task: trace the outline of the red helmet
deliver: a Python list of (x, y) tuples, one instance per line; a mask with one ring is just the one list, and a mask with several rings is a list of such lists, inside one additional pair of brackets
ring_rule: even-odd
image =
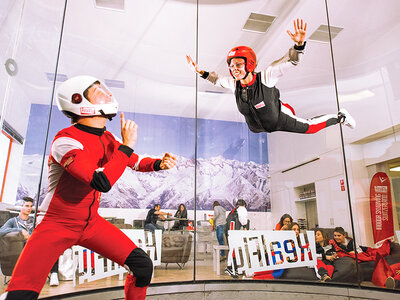
[(245, 68), (247, 73), (252, 72), (255, 70), (256, 64), (256, 55), (254, 51), (249, 47), (245, 46), (238, 46), (230, 50), (227, 56), (227, 62), (229, 67), (232, 58), (243, 58), (245, 61)]

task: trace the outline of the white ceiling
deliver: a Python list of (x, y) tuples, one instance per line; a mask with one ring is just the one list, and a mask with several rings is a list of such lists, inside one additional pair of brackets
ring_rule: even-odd
[[(186, 64), (185, 55), (189, 54), (196, 58), (196, 42), (198, 38), (198, 59), (200, 67), (228, 76), (225, 59), (228, 50), (237, 45), (248, 45), (254, 48), (258, 57), (258, 71), (283, 55), (292, 44), (285, 30), (292, 29), (293, 18), (301, 17), (308, 22), (308, 37), (322, 24), (327, 24), (324, 0), (267, 0), (229, 1), (199, 0), (198, 10), (195, 0), (167, 0), (125, 1), (125, 12), (95, 8), (94, 0), (69, 0), (66, 13), (58, 72), (71, 76), (83, 74), (89, 74), (104, 78), (125, 81), (125, 89), (113, 89), (123, 110), (148, 113), (178, 115), (190, 117), (194, 116), (196, 78)], [(0, 55), (2, 61), (13, 56), (19, 65), (19, 73), (10, 84), (11, 96), (37, 103), (50, 103), (52, 85), (46, 78), (45, 72), (55, 72), (56, 62), (64, 4), (64, 0), (32, 0), (28, 1), (2, 0), (0, 6)], [(400, 0), (377, 1), (373, 0), (329, 0), (330, 25), (344, 28), (333, 42), (338, 81), (346, 82), (374, 72), (396, 60), (400, 52), (399, 34), (400, 28)], [(278, 85), (283, 96), (289, 98), (305, 116), (312, 114), (315, 107), (335, 108), (330, 45), (309, 41), (303, 62), (294, 70), (285, 75)], [(214, 87), (199, 79), (199, 116), (218, 119), (240, 121), (232, 95), (213, 94), (208, 91), (230, 93)], [(265, 34), (246, 32), (241, 30), (251, 12), (276, 16), (276, 20)], [(296, 92), (330, 87), (326, 100), (311, 96), (309, 101), (296, 99)], [(0, 75), (0, 91), (5, 90), (8, 77), (3, 70)], [(349, 93), (357, 91), (352, 85), (342, 86)], [(216, 102), (226, 100), (224, 106)]]

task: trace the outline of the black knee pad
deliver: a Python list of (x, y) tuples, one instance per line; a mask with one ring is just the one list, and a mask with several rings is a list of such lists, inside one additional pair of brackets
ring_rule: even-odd
[(129, 255), (124, 263), (129, 267), (133, 274), (136, 278), (136, 287), (144, 287), (149, 285), (152, 277), (153, 269), (153, 264), (149, 256), (140, 248), (135, 248)]
[(14, 290), (16, 291), (11, 291), (7, 292), (6, 300), (34, 300), (38, 299), (39, 294), (36, 292), (28, 290)]

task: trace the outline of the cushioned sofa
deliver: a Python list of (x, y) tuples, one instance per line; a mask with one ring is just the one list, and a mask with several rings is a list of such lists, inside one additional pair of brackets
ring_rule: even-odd
[(25, 240), (23, 234), (20, 232), (12, 232), (3, 236), (0, 240), (0, 264), (1, 272), (6, 276), (11, 276), (12, 272), (22, 250), (24, 246)]
[(163, 233), (162, 239), (161, 262), (166, 264), (166, 269), (169, 263), (176, 263), (182, 270), (189, 259), (191, 251), (192, 245), (192, 234), (188, 232), (172, 232), (168, 233)]
[[(335, 260), (334, 264), (335, 270), (332, 277), (332, 281), (337, 282), (353, 283), (357, 283), (357, 268), (355, 260), (351, 258), (347, 257), (343, 257)], [(305, 280), (310, 281), (317, 280), (314, 269), (304, 267), (300, 268), (295, 268), (286, 270), (281, 277), (282, 279), (299, 280)], [(366, 262), (362, 262), (358, 264), (360, 277), (360, 281), (371, 281), (374, 269), (375, 261), (370, 261)], [(392, 241), (390, 255), (385, 258), (389, 265), (394, 264), (400, 262), (400, 245)], [(333, 230), (325, 230), (330, 233)]]

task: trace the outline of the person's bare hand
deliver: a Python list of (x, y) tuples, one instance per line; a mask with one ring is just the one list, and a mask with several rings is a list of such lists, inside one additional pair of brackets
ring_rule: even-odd
[(335, 257), (333, 255), (329, 256), (327, 254), (326, 259), (330, 261), (334, 261), (335, 259)]
[(169, 169), (173, 168), (176, 164), (176, 158), (175, 156), (168, 153), (165, 153), (164, 157), (163, 157), (161, 162), (160, 164), (160, 168), (163, 170)]
[(199, 68), (198, 66), (189, 55), (186, 55), (187, 62), (190, 68), (195, 72), (201, 75), (203, 75), (204, 71)]
[(289, 35), (294, 42), (299, 46), (303, 45), (306, 35), (307, 23), (302, 21), (304, 20), (302, 19), (298, 19), (293, 21), (294, 25), (294, 29), (295, 31), (293, 34), (291, 31), (287, 30), (288, 35)]
[(28, 240), (30, 236), (28, 232), (24, 229), (22, 229), (21, 232), (23, 235), (25, 240)]
[(136, 143), (137, 139), (137, 134), (138, 126), (134, 121), (130, 120), (125, 120), (124, 114), (125, 113), (121, 112), (121, 134), (123, 142), (123, 145), (125, 145), (133, 149)]

